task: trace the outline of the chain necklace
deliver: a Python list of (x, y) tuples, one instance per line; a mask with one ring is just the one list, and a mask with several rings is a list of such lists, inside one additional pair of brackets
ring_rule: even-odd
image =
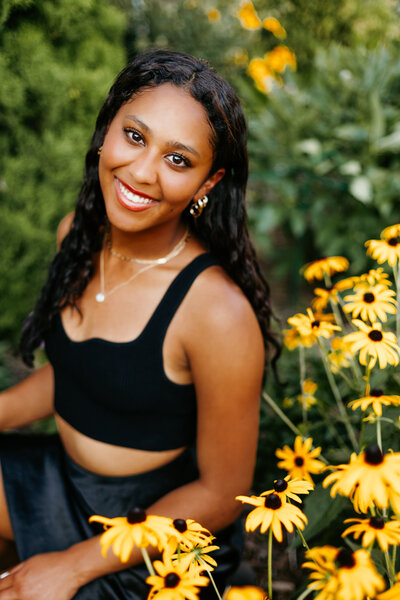
[(139, 264), (152, 265), (164, 264), (180, 253), (190, 238), (190, 233), (188, 229), (186, 229), (184, 234), (173, 249), (166, 256), (156, 259), (141, 259), (127, 256), (120, 253), (112, 248), (111, 236), (109, 232), (107, 235), (106, 242), (109, 252), (114, 256), (122, 260), (127, 262), (131, 262)]
[(111, 240), (107, 240), (107, 244), (109, 249), (112, 254), (125, 261), (145, 264), (146, 266), (135, 273), (125, 281), (120, 283), (106, 293), (105, 290), (105, 280), (104, 257), (104, 246), (102, 249), (100, 255), (100, 291), (96, 294), (95, 298), (98, 303), (105, 302), (106, 298), (122, 287), (130, 283), (141, 274), (159, 265), (164, 264), (180, 253), (183, 249), (190, 238), (190, 234), (188, 230), (186, 230), (184, 235), (170, 253), (165, 256), (158, 259), (149, 260), (129, 258), (113, 250), (111, 246)]

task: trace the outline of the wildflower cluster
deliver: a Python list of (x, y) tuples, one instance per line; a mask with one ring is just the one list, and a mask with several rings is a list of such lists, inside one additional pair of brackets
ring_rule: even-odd
[[(288, 319), (291, 328), (284, 331), (284, 342), (288, 350), (299, 352), (300, 392), (297, 396), (302, 407), (302, 423), (295, 425), (267, 394), (263, 396), (297, 435), (293, 450), (288, 446), (277, 450), (278, 466), (287, 470), (289, 475), (311, 481), (311, 475), (323, 475), (322, 487), (329, 488), (332, 499), (338, 495), (348, 498), (358, 517), (347, 519), (341, 535), (350, 548), (324, 546), (308, 549), (303, 567), (310, 571), (308, 586), (301, 599), (313, 593), (316, 599), (361, 600), (372, 598), (383, 600), (400, 597), (400, 582), (396, 574), (396, 548), (400, 543), (400, 453), (383, 446), (382, 426), (400, 429), (399, 415), (395, 408), (400, 406), (400, 395), (391, 392), (391, 387), (397, 384), (394, 369), (400, 361), (400, 223), (382, 230), (380, 240), (366, 241), (367, 253), (381, 265), (385, 263), (392, 269), (386, 271), (381, 266), (359, 275), (333, 280), (350, 267), (347, 258), (338, 256), (319, 259), (304, 266), (301, 272), (310, 284), (319, 279), (324, 284), (314, 289), (315, 296), (310, 307)], [(328, 464), (321, 454), (321, 447), (313, 448), (311, 438), (307, 436), (311, 411), (317, 411), (322, 415), (331, 437), (339, 441), (343, 464)], [(330, 394), (322, 400), (314, 373), (309, 372), (311, 367), (315, 369), (315, 350), (321, 361)], [(380, 550), (384, 555), (384, 560), (375, 562)], [(284, 406), (290, 406), (290, 398), (285, 398)], [(387, 565), (384, 573), (381, 564)], [(307, 399), (311, 394), (313, 403)]]

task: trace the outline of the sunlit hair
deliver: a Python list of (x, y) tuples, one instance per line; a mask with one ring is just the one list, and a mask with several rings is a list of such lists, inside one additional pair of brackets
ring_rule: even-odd
[(276, 349), (275, 355), (279, 354), (279, 346), (270, 330), (271, 311), (268, 286), (262, 275), (246, 226), (245, 191), (248, 177), (247, 128), (240, 103), (232, 87), (213, 70), (206, 62), (187, 55), (167, 50), (154, 50), (135, 57), (116, 79), (98, 116), (90, 147), (87, 153), (83, 184), (78, 197), (72, 228), (63, 241), (60, 250), (51, 263), (48, 279), (41, 292), (35, 308), (24, 324), (21, 339), (21, 351), (25, 363), (32, 366), (34, 349), (40, 345), (56, 314), (67, 305), (77, 307), (77, 303), (94, 272), (94, 256), (102, 247), (106, 217), (105, 206), (98, 175), (98, 148), (102, 145), (108, 126), (120, 108), (141, 90), (158, 86), (167, 82), (184, 89), (203, 106), (207, 114), (211, 132), (210, 138), (214, 154), (210, 175), (222, 167), (226, 172), (225, 176), (209, 193), (209, 202), (201, 218), (194, 220), (185, 209), (183, 217), (193, 233), (218, 260), (229, 275), (241, 288), (255, 310), (267, 348), (271, 343)]

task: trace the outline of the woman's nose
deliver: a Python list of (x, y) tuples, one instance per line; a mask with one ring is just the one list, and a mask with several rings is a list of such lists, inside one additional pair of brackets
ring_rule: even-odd
[(157, 157), (155, 152), (148, 148), (144, 148), (138, 153), (136, 153), (134, 158), (129, 165), (129, 170), (134, 180), (138, 183), (154, 184), (157, 180)]

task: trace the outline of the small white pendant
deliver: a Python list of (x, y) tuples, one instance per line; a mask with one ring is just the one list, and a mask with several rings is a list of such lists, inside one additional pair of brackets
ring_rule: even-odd
[(105, 297), (104, 293), (100, 293), (102, 292), (96, 294), (95, 298), (98, 303), (100, 303), (104, 302), (105, 298)]

